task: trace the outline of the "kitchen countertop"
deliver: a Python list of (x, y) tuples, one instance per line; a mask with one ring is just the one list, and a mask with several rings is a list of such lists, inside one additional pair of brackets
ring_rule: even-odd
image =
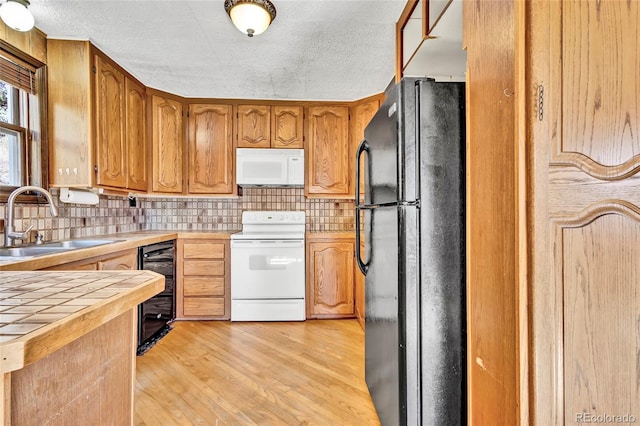
[(164, 288), (164, 277), (152, 271), (121, 271), (33, 271), (29, 272), (11, 271), (1, 273), (0, 290), (0, 374), (15, 371), (48, 355), (129, 310), (158, 293)]
[(0, 260), (0, 271), (24, 271), (41, 269), (88, 258), (139, 247), (144, 245), (156, 243), (179, 238), (191, 238), (226, 239), (235, 231), (225, 232), (179, 231), (137, 231), (139, 232), (120, 233), (80, 238), (76, 240), (89, 239), (106, 239), (117, 240), (116, 242), (92, 247), (72, 250), (16, 260)]

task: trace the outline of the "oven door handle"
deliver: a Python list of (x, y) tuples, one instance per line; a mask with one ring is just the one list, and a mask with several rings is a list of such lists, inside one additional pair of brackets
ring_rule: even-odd
[(304, 241), (272, 240), (231, 240), (231, 247), (240, 248), (265, 248), (269, 249), (276, 248), (297, 248), (304, 247)]

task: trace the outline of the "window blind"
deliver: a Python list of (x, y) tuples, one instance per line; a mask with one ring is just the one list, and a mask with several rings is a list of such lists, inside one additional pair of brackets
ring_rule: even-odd
[(0, 80), (1, 80), (13, 86), (32, 94), (36, 94), (35, 86), (35, 72), (0, 55)]

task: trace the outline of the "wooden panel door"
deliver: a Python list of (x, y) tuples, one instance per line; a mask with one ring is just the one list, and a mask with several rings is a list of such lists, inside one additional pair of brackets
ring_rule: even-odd
[(308, 271), (310, 275), (307, 281), (309, 287), (307, 293), (307, 317), (312, 318), (330, 318), (351, 317), (355, 314), (354, 299), (354, 243), (350, 241), (331, 241), (329, 242), (309, 242), (307, 253), (309, 264)]
[(152, 100), (152, 173), (153, 177), (152, 190), (156, 192), (181, 193), (183, 188), (183, 104), (175, 100), (153, 95)]
[(528, 15), (531, 19), (531, 44), (526, 56), (531, 58), (530, 78), (525, 87), (531, 90), (531, 132), (529, 140), (534, 161), (531, 238), (533, 248), (531, 293), (532, 343), (531, 375), (532, 409), (537, 424), (571, 424), (592, 422), (615, 423), (633, 423), (640, 419), (640, 192), (640, 54), (637, 30), (640, 26), (640, 2), (580, 0), (529, 3)]
[(107, 257), (97, 262), (97, 270), (133, 270), (137, 269), (137, 249), (130, 249), (132, 250), (123, 251)]
[(189, 173), (188, 192), (193, 193), (222, 194), (232, 194), (234, 190), (234, 149), (232, 137), (232, 105), (190, 104), (189, 109), (189, 127), (188, 131), (189, 137), (188, 143), (189, 149)]
[(303, 107), (295, 106), (281, 106), (272, 106), (271, 146), (274, 148), (293, 148), (302, 149), (304, 146), (303, 125), (304, 121)]
[(97, 54), (95, 58), (96, 78), (95, 87), (96, 139), (97, 185), (122, 188), (126, 187), (127, 176), (126, 172), (125, 123), (124, 75), (117, 68)]
[(95, 186), (94, 122), (93, 118), (92, 83), (98, 77), (90, 72), (93, 59), (89, 41), (48, 39), (47, 44), (47, 96), (49, 155), (49, 185), (57, 187), (88, 187)]
[[(355, 160), (355, 154), (360, 143), (364, 137), (364, 130), (380, 107), (380, 98), (374, 98), (359, 103), (351, 108), (350, 135), (350, 149), (351, 155)], [(359, 183), (361, 198), (364, 199), (364, 156), (360, 160), (361, 175), (361, 179)], [(355, 195), (355, 170), (354, 173), (354, 180), (349, 192)]]
[(348, 107), (332, 106), (308, 107), (308, 141), (305, 153), (305, 166), (307, 177), (305, 191), (307, 196), (323, 196), (347, 198), (350, 194), (351, 169), (350, 165), (353, 161), (349, 144), (349, 116)]
[(271, 107), (263, 105), (239, 105), (237, 108), (237, 146), (244, 148), (262, 148), (270, 146), (271, 134)]
[(145, 87), (128, 78), (125, 78), (126, 126), (127, 166), (127, 188), (136, 190), (147, 191), (147, 155), (146, 124), (146, 102)]

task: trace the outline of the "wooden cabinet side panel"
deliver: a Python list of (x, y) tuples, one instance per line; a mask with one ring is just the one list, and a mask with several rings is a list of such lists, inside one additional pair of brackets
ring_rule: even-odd
[(92, 75), (88, 42), (57, 40), (47, 40), (47, 59), (49, 138), (49, 177), (51, 186), (92, 186), (93, 178), (92, 137), (91, 132), (93, 124), (91, 98)]
[[(133, 386), (135, 371), (135, 331), (132, 325), (135, 321), (137, 309), (132, 309), (47, 356), (11, 374), (11, 400), (12, 426), (55, 424), (68, 425), (76, 424), (93, 425), (104, 424), (121, 425), (130, 424), (133, 411)], [(34, 395), (37, 395), (38, 404), (34, 404)]]
[(126, 117), (126, 131), (127, 161), (127, 188), (146, 192), (148, 183), (147, 179), (148, 173), (148, 167), (146, 129), (146, 100), (145, 87), (126, 77), (125, 83)]
[(463, 15), (463, 29), (467, 46), (467, 179), (466, 183), (467, 239), (467, 330), (468, 421), (470, 425), (496, 424), (505, 425), (519, 424), (519, 393), (519, 382), (518, 287), (518, 273), (516, 261), (518, 251), (516, 231), (516, 155), (515, 96), (506, 96), (505, 88), (514, 91), (515, 71), (515, 28), (519, 28), (515, 20), (515, 2), (473, 0), (466, 2)]
[(232, 117), (232, 105), (227, 105), (190, 104), (189, 109), (189, 176), (188, 189), (190, 193), (229, 194), (234, 193), (234, 149), (232, 137), (233, 122)]
[(349, 125), (348, 107), (308, 107), (308, 140), (305, 158), (307, 179), (305, 187), (307, 195), (315, 195), (348, 196), (351, 178), (351, 165), (352, 161), (348, 135)]
[(271, 145), (274, 148), (291, 148), (302, 149), (304, 146), (304, 135), (303, 130), (304, 120), (303, 107), (293, 106), (283, 106), (278, 105), (272, 106)]
[(154, 95), (152, 99), (152, 156), (153, 162), (152, 173), (153, 177), (152, 190), (156, 192), (181, 193), (183, 189), (183, 105), (174, 100)]
[(125, 88), (124, 75), (116, 67), (99, 55), (95, 55), (95, 107), (96, 145), (97, 185), (124, 188), (127, 182), (125, 136)]
[(270, 146), (271, 136), (271, 106), (261, 105), (239, 105), (237, 108), (237, 118), (238, 122), (237, 127), (237, 146), (245, 148), (265, 148)]

